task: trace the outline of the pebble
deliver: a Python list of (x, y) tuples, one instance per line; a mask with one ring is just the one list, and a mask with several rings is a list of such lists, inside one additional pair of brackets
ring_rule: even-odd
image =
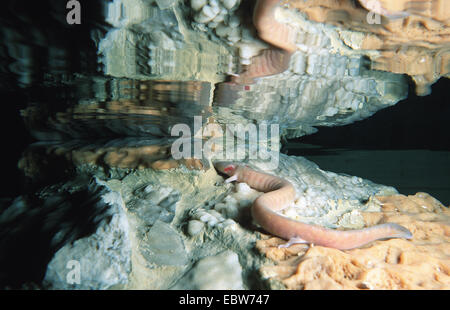
[(215, 31), (218, 36), (223, 37), (227, 36), (230, 32), (230, 28), (226, 26), (223, 24), (219, 24), (215, 29)]
[(230, 10), (236, 5), (237, 1), (238, 0), (221, 0), (222, 5), (227, 9)]
[(204, 223), (198, 220), (190, 220), (188, 224), (187, 231), (190, 236), (195, 236), (199, 234), (203, 229), (205, 225)]
[(207, 1), (205, 0), (191, 0), (191, 7), (196, 11), (198, 11), (206, 5)]

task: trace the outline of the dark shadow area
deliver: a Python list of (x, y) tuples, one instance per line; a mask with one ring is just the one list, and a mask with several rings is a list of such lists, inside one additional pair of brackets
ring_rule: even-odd
[(38, 197), (33, 194), (19, 197), (14, 200), (2, 200), (0, 204), (1, 209), (0, 218), (1, 227), (0, 236), (0, 289), (9, 288), (15, 289), (20, 288), (25, 284), (39, 284), (44, 278), (47, 266), (56, 251), (65, 244), (90, 235), (95, 232), (100, 222), (113, 215), (109, 213), (110, 207), (101, 198), (105, 191), (103, 187), (96, 185), (91, 185), (87, 187), (74, 192), (67, 190), (45, 197)]
[(98, 71), (97, 55), (95, 43), (91, 38), (91, 31), (95, 28), (100, 33), (109, 27), (104, 21), (102, 0), (80, 0), (82, 21), (81, 25), (68, 25), (66, 21), (66, 15), (68, 11), (66, 7), (67, 1), (51, 0), (36, 1), (22, 0), (7, 0), (2, 2), (0, 12), (0, 98), (2, 98), (2, 110), (0, 114), (0, 128), (4, 142), (2, 156), (5, 167), (2, 173), (4, 182), (0, 188), (0, 197), (15, 197), (23, 191), (23, 178), (20, 171), (17, 167), (17, 162), (25, 148), (33, 141), (20, 115), (20, 110), (34, 103), (52, 101), (50, 105), (62, 110), (69, 99), (71, 95), (67, 92), (58, 93), (48, 85), (67, 82), (71, 77), (73, 73), (94, 74)]

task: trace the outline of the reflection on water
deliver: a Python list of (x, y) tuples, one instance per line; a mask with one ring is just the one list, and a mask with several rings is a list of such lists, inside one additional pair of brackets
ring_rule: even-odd
[(173, 160), (171, 152), (171, 147), (174, 139), (160, 138), (155, 138), (151, 139), (140, 137), (128, 137), (130, 138), (87, 140), (53, 141), (33, 143), (24, 153), (18, 164), (26, 177), (36, 181), (47, 179), (55, 181), (59, 178), (70, 175), (77, 166), (89, 164), (103, 168), (107, 176), (110, 168), (131, 169), (143, 169), (147, 168), (158, 169), (167, 169), (176, 168), (183, 165), (191, 169), (202, 169), (204, 164), (201, 160), (192, 158), (183, 158), (179, 160)]
[[(123, 136), (159, 137), (170, 136), (170, 130), (172, 126), (179, 123), (192, 124), (194, 116), (200, 115), (206, 119), (210, 115), (209, 100), (211, 89), (210, 83), (202, 82), (150, 81), (126, 80), (128, 79), (85, 78), (77, 80), (66, 86), (73, 95), (72, 99), (61, 101), (50, 97), (48, 101), (32, 103), (21, 112), (28, 127), (33, 135), (41, 140), (114, 137)], [(55, 88), (57, 93), (59, 88)]]
[[(170, 67), (173, 74), (175, 63), (181, 71), (183, 66), (215, 67), (218, 56), (222, 64), (232, 68), (233, 63), (227, 63), (229, 54), (220, 52), (209, 45), (199, 47), (204, 58), (196, 58), (192, 45), (183, 45), (183, 34), (175, 13), (158, 3), (149, 5), (149, 19), (138, 26), (127, 26), (130, 16), (124, 16), (125, 8), (102, 1), (83, 1), (83, 22), (75, 27), (67, 24), (65, 8), (51, 0), (42, 1), (38, 4), (9, 0), (4, 2), (1, 19), (0, 64), (0, 91), (20, 93), (27, 105), (19, 111), (28, 130), (39, 143), (31, 145), (19, 161), (19, 167), (26, 177), (35, 180), (52, 175), (52, 165), (58, 165), (58, 171), (73, 171), (73, 167), (82, 164), (129, 169), (155, 168), (162, 169), (186, 165), (190, 168), (204, 168), (205, 162), (190, 158), (173, 160), (170, 147), (175, 139), (171, 131), (176, 124), (186, 124), (192, 136), (199, 135), (204, 139), (202, 129), (206, 124), (219, 124), (224, 134), (226, 124), (260, 125), (278, 124), (280, 135), (299, 136), (313, 132), (316, 125), (344, 124), (370, 115), (381, 106), (395, 103), (386, 99), (404, 91), (400, 77), (378, 72), (374, 76), (363, 59), (332, 55), (322, 57), (323, 64), (315, 68), (314, 57), (301, 54), (295, 61), (295, 70), (288, 72), (276, 79), (267, 79), (251, 85), (237, 85), (227, 82), (215, 84), (200, 81), (148, 80), (156, 76), (148, 74), (142, 79), (112, 77), (104, 73), (106, 66), (111, 66), (115, 56), (106, 56), (109, 39), (120, 40), (115, 30), (125, 28), (133, 33), (126, 41), (135, 37), (137, 49), (124, 52), (123, 66), (144, 68), (161, 63), (161, 75), (166, 67)], [(185, 48), (192, 59), (180, 58), (182, 54), (173, 52), (173, 46), (158, 46), (154, 44), (167, 35), (172, 32), (177, 50)], [(330, 75), (322, 69), (342, 63), (336, 75)], [(328, 106), (334, 102), (348, 102), (351, 106), (334, 107)], [(300, 75), (301, 68), (307, 72)], [(222, 72), (221, 66), (217, 66), (217, 70)]]
[[(201, 32), (188, 32), (180, 17), (158, 1), (149, 3), (145, 12), (131, 12), (129, 6), (119, 1), (82, 1), (82, 23), (76, 26), (67, 24), (65, 7), (52, 0), (41, 0), (39, 4), (7, 0), (2, 11), (0, 52), (2, 81), (0, 89), (19, 92), (25, 97), (26, 105), (20, 112), (26, 126), (35, 139), (42, 141), (52, 141), (50, 152), (42, 152), (42, 145), (31, 147), (24, 157), (29, 159), (31, 150), (39, 154), (54, 155), (55, 145), (61, 144), (59, 152), (75, 152), (66, 146), (76, 140), (76, 149), (81, 150), (83, 144), (93, 152), (96, 147), (103, 156), (85, 161), (93, 164), (133, 168), (145, 167), (173, 167), (159, 164), (162, 159), (151, 154), (145, 159), (128, 148), (142, 148), (141, 141), (146, 141), (151, 149), (156, 144), (166, 152), (165, 159), (170, 160), (167, 144), (173, 139), (171, 129), (177, 124), (186, 124), (194, 136), (204, 124), (248, 124), (279, 125), (279, 133), (297, 136), (315, 131), (312, 126), (348, 123), (360, 117), (365, 117), (388, 103), (384, 97), (398, 98), (397, 92), (390, 93), (392, 89), (398, 89), (398, 93), (404, 93), (402, 79), (391, 75), (379, 73), (372, 75), (360, 57), (337, 57), (330, 54), (323, 58), (324, 64), (315, 57), (300, 54), (296, 62), (296, 69), (278, 78), (264, 80), (256, 84), (243, 86), (226, 83), (213, 84), (195, 80), (196, 75), (210, 70), (213, 76), (225, 67), (230, 71), (234, 70), (234, 54), (208, 39), (196, 41)], [(137, 138), (126, 142), (122, 153), (130, 154), (119, 160), (108, 147), (105, 139), (113, 140), (128, 137)], [(148, 80), (165, 74), (168, 67), (171, 74), (178, 70), (182, 72), (187, 67), (193, 70), (176, 80)], [(328, 75), (326, 61), (343, 66), (336, 75)], [(327, 106), (342, 101), (351, 103), (351, 107), (344, 107), (339, 113)], [(30, 160), (21, 160), (21, 170), (33, 170), (25, 163)], [(195, 116), (202, 118), (200, 126), (195, 125)], [(354, 92), (355, 84), (365, 86)], [(354, 114), (353, 106), (363, 108)], [(104, 73), (115, 71), (114, 77)], [(133, 79), (122, 76), (139, 76)]]

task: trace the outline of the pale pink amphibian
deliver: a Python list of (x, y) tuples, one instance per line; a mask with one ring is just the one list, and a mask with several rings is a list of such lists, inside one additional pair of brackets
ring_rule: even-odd
[(255, 200), (251, 208), (251, 212), (254, 219), (258, 224), (268, 232), (274, 235), (289, 241), (285, 246), (286, 247), (296, 243), (306, 243), (340, 249), (350, 249), (359, 247), (379, 239), (396, 238), (403, 238), (410, 239), (412, 236), (411, 232), (404, 227), (394, 223), (387, 223), (357, 230), (349, 230), (345, 231), (329, 229), (318, 225), (306, 224), (287, 217), (277, 212), (283, 209), (294, 201), (296, 192), (292, 184), (288, 181), (278, 177), (264, 173), (258, 172), (244, 165), (227, 162), (219, 162), (214, 165), (218, 171), (229, 176), (226, 183), (234, 181), (247, 183), (251, 188), (265, 193)]

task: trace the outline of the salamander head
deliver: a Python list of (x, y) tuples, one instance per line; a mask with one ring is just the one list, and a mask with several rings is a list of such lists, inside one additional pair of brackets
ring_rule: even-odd
[(238, 166), (236, 163), (230, 162), (220, 161), (222, 162), (218, 162), (214, 163), (214, 165), (217, 171), (221, 173), (225, 174), (229, 176), (233, 176), (235, 173)]

